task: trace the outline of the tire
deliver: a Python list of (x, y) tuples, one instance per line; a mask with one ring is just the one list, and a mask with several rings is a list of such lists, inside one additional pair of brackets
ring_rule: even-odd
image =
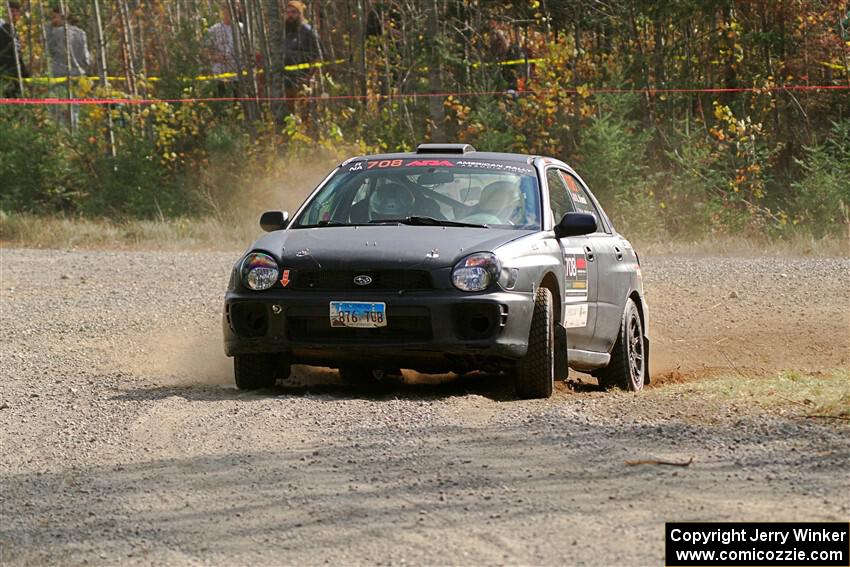
[(284, 379), (288, 377), (290, 368), (288, 362), (279, 355), (271, 354), (244, 354), (234, 356), (234, 376), (237, 387), (241, 390), (255, 390), (274, 386), (278, 378)]
[(524, 399), (545, 398), (551, 397), (554, 387), (555, 355), (555, 337), (552, 293), (549, 289), (540, 287), (536, 294), (526, 356), (517, 361), (515, 379), (517, 397)]
[(646, 360), (645, 343), (643, 337), (643, 325), (638, 308), (631, 298), (627, 299), (617, 339), (611, 354), (611, 359), (608, 366), (595, 372), (600, 385), (606, 388), (616, 387), (628, 391), (638, 391), (642, 389), (646, 379)]

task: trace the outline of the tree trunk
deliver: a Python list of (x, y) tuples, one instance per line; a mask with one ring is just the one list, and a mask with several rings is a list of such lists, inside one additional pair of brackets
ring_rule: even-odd
[(121, 25), (121, 35), (120, 35), (122, 50), (122, 54), (125, 65), (125, 74), (127, 82), (127, 88), (133, 96), (137, 96), (138, 92), (136, 84), (136, 79), (135, 68), (132, 53), (131, 40), (128, 28), (129, 26), (129, 19), (124, 0), (118, 2)]
[[(106, 51), (106, 43), (104, 35), (99, 0), (93, 0), (96, 19), (98, 39), (98, 49), (100, 58), (101, 78), (104, 91), (108, 94), (110, 90), (108, 74)], [(106, 113), (107, 119), (109, 144), (112, 157), (115, 158), (117, 154), (112, 116), (112, 106), (108, 104)]]
[[(21, 66), (20, 56), (17, 45), (17, 34), (16, 27), (10, 18), (9, 27), (12, 35), (13, 53), (16, 65), (17, 79), (19, 87), (19, 92), (21, 97), (24, 97), (24, 85)], [(11, 6), (7, 0), (6, 5), (7, 13), (11, 15)]]
[(271, 63), (272, 59), (269, 38), (268, 18), (264, 9), (259, 0), (255, 0), (255, 5), (258, 16), (259, 39), (261, 46), (263, 58), (264, 79), (263, 83), (264, 87), (264, 96), (268, 98), (274, 97), (271, 86)]
[[(71, 60), (70, 45), (68, 25), (68, 16), (64, 0), (60, 0), (60, 7), (62, 14), (63, 21), (64, 39), (66, 51), (66, 77), (67, 97), (70, 101), (73, 97), (73, 92), (71, 76)], [(73, 133), (75, 128), (74, 119), (74, 112), (73, 105), (69, 102), (67, 109), (69, 130)]]
[[(438, 4), (438, 0), (431, 0), (428, 5), (427, 22), (427, 33), (430, 40), (430, 60), (428, 64), (429, 89), (431, 94), (442, 92), (441, 61), (442, 56), (441, 49), (441, 38), (439, 32), (439, 26), (440, 16)], [(443, 97), (429, 96), (429, 111), (432, 128), (431, 137), (431, 142), (445, 142)]]
[[(265, 4), (268, 29), (268, 40), (271, 46), (269, 51), (270, 59), (267, 64), (266, 78), (272, 98), (281, 99), (284, 95), (283, 67), (284, 63), (284, 29), (282, 23), (282, 14), (277, 0), (265, 0)], [(271, 107), (275, 120), (279, 123), (283, 122), (286, 106), (281, 100), (272, 103)]]
[(357, 37), (357, 42), (360, 51), (358, 59), (358, 76), (359, 90), (358, 94), (363, 97), (365, 108), (365, 98), (367, 94), (367, 78), (366, 55), (366, 28), (368, 16), (362, 0), (357, 0), (357, 12), (358, 16)]

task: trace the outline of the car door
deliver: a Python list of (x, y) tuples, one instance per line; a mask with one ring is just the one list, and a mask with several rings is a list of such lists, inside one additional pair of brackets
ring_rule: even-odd
[[(597, 286), (597, 266), (590, 240), (587, 236), (574, 236), (560, 239), (561, 250), (563, 257), (565, 287), (562, 299), (564, 305), (562, 322), (567, 330), (569, 348), (587, 350), (592, 348), (596, 316)], [(566, 172), (556, 167), (549, 167), (546, 171), (547, 184), (554, 223), (558, 223), (566, 213), (576, 211), (564, 178)]]
[(590, 350), (601, 352), (610, 352), (619, 331), (631, 278), (631, 268), (626, 261), (626, 252), (620, 238), (613, 230), (607, 217), (601, 210), (585, 185), (578, 177), (567, 171), (560, 171), (568, 190), (568, 194), (576, 211), (594, 215), (597, 219), (598, 231), (587, 236), (587, 254), (592, 256), (597, 269), (596, 317), (593, 336), (590, 341)]

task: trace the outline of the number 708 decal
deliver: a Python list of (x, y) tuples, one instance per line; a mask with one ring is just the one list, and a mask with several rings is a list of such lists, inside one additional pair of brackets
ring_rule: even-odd
[(372, 161), (368, 162), (367, 169), (379, 168), (398, 167), (402, 166), (403, 160), (399, 159), (393, 160), (384, 160)]
[(587, 263), (584, 253), (565, 253), (564, 258), (565, 280), (565, 290), (567, 295), (576, 295), (574, 294), (586, 295), (587, 291), (587, 282), (588, 278)]

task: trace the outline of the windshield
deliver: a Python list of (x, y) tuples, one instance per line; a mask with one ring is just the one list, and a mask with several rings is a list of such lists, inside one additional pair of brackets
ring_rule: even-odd
[(443, 226), (462, 226), (527, 229), (540, 229), (540, 201), (536, 172), (532, 166), (519, 162), (473, 160), (408, 158), (388, 160), (363, 160), (350, 163), (341, 168), (312, 200), (292, 224), (292, 228), (299, 228), (404, 222), (411, 224)]

